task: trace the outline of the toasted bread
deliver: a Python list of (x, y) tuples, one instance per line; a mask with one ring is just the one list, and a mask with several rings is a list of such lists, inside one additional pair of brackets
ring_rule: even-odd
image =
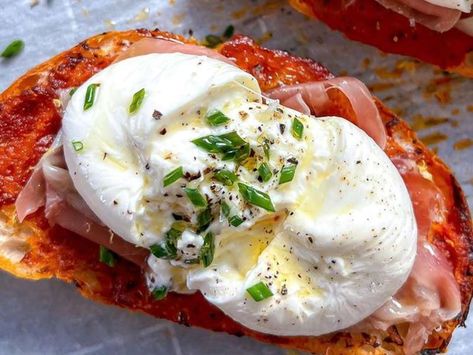
[(348, 38), (374, 46), (386, 52), (407, 55), (438, 66), (443, 69), (469, 77), (473, 77), (473, 37), (466, 34), (455, 28), (443, 33), (437, 32), (418, 24), (413, 27), (409, 19), (384, 7), (374, 0), (358, 1), (349, 2), (344, 0), (331, 1), (315, 0), (290, 0), (291, 5), (303, 14), (317, 19), (325, 23), (331, 28), (345, 34)]
[[(155, 301), (147, 290), (142, 271), (135, 265), (121, 258), (113, 269), (101, 263), (97, 258), (99, 246), (57, 226), (50, 228), (41, 209), (20, 224), (15, 216), (14, 201), (31, 174), (32, 169), (51, 143), (60, 126), (61, 118), (57, 91), (78, 86), (95, 73), (112, 63), (116, 56), (143, 37), (177, 38), (185, 42), (189, 40), (159, 31), (138, 30), (134, 31), (105, 33), (88, 39), (31, 70), (0, 95), (0, 267), (19, 277), (31, 279), (58, 278), (75, 284), (85, 297), (101, 302), (143, 312), (189, 326), (196, 326), (241, 336), (246, 336), (285, 347), (319, 353), (342, 354), (384, 354), (387, 350), (399, 355), (403, 353), (402, 328), (393, 326), (386, 331), (371, 334), (340, 332), (317, 337), (282, 337), (259, 333), (246, 328), (232, 320), (216, 307), (207, 302), (201, 294), (182, 294), (170, 293), (165, 300)], [(463, 193), (447, 166), (418, 140), (414, 132), (379, 101), (376, 101), (389, 136), (386, 152), (391, 158), (400, 157), (424, 164), (432, 175), (447, 204), (448, 216), (443, 224), (432, 224), (428, 240), (437, 246), (452, 265), (462, 296), (462, 312), (456, 319), (448, 321), (432, 333), (423, 349), (445, 350), (454, 329), (464, 321), (473, 292), (473, 235), (470, 215)], [(285, 52), (270, 50), (260, 47), (247, 37), (237, 35), (217, 49), (224, 55), (234, 58), (238, 66), (254, 75), (265, 92), (279, 85), (326, 79), (332, 75), (328, 70), (314, 61), (295, 57)], [(346, 98), (335, 94), (332, 98), (336, 103), (328, 114), (346, 116), (352, 114)]]

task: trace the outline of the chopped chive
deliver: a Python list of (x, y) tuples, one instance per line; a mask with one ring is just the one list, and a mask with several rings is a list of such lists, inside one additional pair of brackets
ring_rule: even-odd
[(150, 250), (153, 255), (158, 258), (170, 260), (168, 259), (175, 259), (177, 255), (177, 250), (176, 243), (177, 245), (177, 240), (182, 234), (182, 230), (176, 228), (179, 228), (174, 223), (172, 227), (165, 235), (165, 240), (159, 243), (160, 244), (155, 244), (150, 246)]
[(243, 198), (249, 203), (262, 208), (268, 211), (274, 212), (275, 210), (269, 195), (250, 186), (238, 182), (239, 191)]
[(223, 33), (223, 37), (228, 38), (232, 37), (234, 33), (234, 26), (232, 25), (228, 25), (224, 32)]
[(265, 142), (263, 144), (263, 148), (264, 154), (267, 160), (271, 159), (270, 158), (270, 150), (269, 141), (265, 139)]
[(215, 111), (206, 117), (207, 121), (208, 122), (210, 126), (218, 126), (227, 123), (230, 119), (224, 114), (220, 111)]
[(80, 141), (73, 141), (71, 142), (73, 147), (76, 152), (80, 151), (82, 150), (84, 146), (82, 142)]
[(212, 232), (208, 232), (205, 236), (204, 238), (204, 242), (201, 248), (200, 253), (200, 260), (201, 260), (204, 267), (208, 267), (212, 262), (214, 257), (215, 244), (214, 243), (214, 236)]
[(163, 180), (163, 186), (166, 187), (172, 184), (178, 180), (183, 177), (183, 169), (181, 166), (177, 168), (166, 174)]
[(231, 131), (231, 132), (224, 134), (220, 135), (219, 137), (232, 143), (234, 147), (240, 147), (247, 143), (238, 135), (236, 131)]
[(239, 216), (235, 215), (228, 219), (229, 222), (232, 226), (237, 227), (243, 223), (243, 221)]
[(264, 282), (260, 282), (250, 287), (246, 290), (250, 295), (253, 299), (254, 301), (259, 302), (272, 296), (273, 296), (273, 294), (266, 284), (262, 283)]
[(114, 267), (116, 263), (116, 259), (114, 253), (109, 250), (105, 247), (101, 245), (100, 244), (99, 255), (99, 261), (111, 267)]
[(238, 149), (234, 149), (234, 150), (227, 151), (227, 152), (223, 154), (221, 158), (222, 158), (223, 161), (234, 160), (236, 156), (237, 150)]
[(206, 46), (212, 48), (213, 48), (222, 43), (222, 39), (218, 36), (211, 34), (205, 37)]
[(4, 49), (0, 55), (1, 57), (8, 58), (14, 57), (20, 53), (24, 47), (24, 43), (23, 41), (18, 39), (13, 41)]
[(87, 110), (93, 106), (95, 100), (96, 90), (100, 85), (101, 84), (93, 83), (88, 86), (86, 91), (84, 105), (83, 107), (84, 111)]
[(290, 163), (288, 164), (283, 166), (283, 169), (282, 167), (279, 181), (279, 184), (283, 184), (292, 181), (294, 177), (297, 165), (298, 164)]
[(249, 157), (250, 153), (250, 145), (247, 143), (246, 143), (236, 151), (234, 159), (237, 163), (241, 163), (247, 159)]
[(221, 203), (221, 209), (222, 213), (228, 220), (228, 221), (232, 226), (237, 227), (243, 223), (243, 221), (239, 216), (235, 215), (234, 215), (230, 217), (231, 211), (231, 207), (224, 201), (222, 202)]
[(238, 149), (246, 143), (235, 131), (233, 131), (228, 133), (217, 136), (215, 135), (210, 135), (199, 138), (192, 141), (195, 145), (211, 153), (224, 153)]
[(272, 176), (272, 173), (270, 168), (268, 164), (267, 163), (263, 163), (259, 166), (258, 171), (259, 175), (264, 183), (270, 180)]
[(295, 138), (300, 139), (301, 139), (303, 135), (303, 131), (304, 127), (301, 121), (300, 121), (296, 118), (294, 118), (292, 125), (292, 134)]
[(220, 138), (217, 136), (213, 135), (209, 135), (207, 136), (201, 137), (194, 140), (191, 142), (193, 143), (200, 148), (201, 148), (208, 152), (213, 153), (220, 153), (221, 151), (221, 147), (219, 146), (223, 145)]
[(163, 259), (175, 259), (177, 255), (177, 250), (171, 245), (165, 242), (161, 242), (160, 244), (154, 244), (150, 246), (150, 250), (153, 255), (158, 258)]
[(206, 209), (199, 213), (197, 217), (197, 222), (198, 228), (197, 233), (199, 233), (205, 231), (213, 220), (213, 217), (210, 208), (206, 208)]
[(224, 201), (222, 201), (221, 206), (222, 214), (226, 217), (228, 217), (230, 213), (230, 206)]
[(142, 88), (133, 95), (132, 101), (129, 107), (129, 113), (132, 114), (136, 113), (138, 111), (142, 104), (145, 94), (145, 90), (146, 89)]
[(160, 300), (164, 299), (167, 295), (168, 292), (168, 288), (167, 287), (163, 285), (164, 286), (156, 287), (152, 292), (152, 294), (155, 300)]
[(194, 188), (185, 188), (184, 190), (187, 196), (194, 206), (199, 207), (205, 207), (207, 206), (207, 202), (205, 198), (200, 192), (198, 189)]
[(214, 175), (215, 179), (220, 182), (227, 186), (232, 186), (237, 179), (237, 176), (232, 172), (226, 169), (224, 169), (217, 171)]
[(69, 92), (69, 96), (72, 96), (77, 90), (77, 88), (72, 88)]

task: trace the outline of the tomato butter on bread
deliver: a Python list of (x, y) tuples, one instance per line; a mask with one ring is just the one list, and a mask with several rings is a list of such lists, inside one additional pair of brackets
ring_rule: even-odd
[[(2, 153), (2, 214), (1, 265), (7, 271), (26, 278), (58, 277), (77, 284), (85, 296), (190, 325), (247, 336), (287, 347), (315, 352), (372, 353), (412, 353), (425, 349), (444, 349), (455, 327), (465, 318), (471, 296), (471, 222), (462, 192), (447, 168), (417, 140), (409, 128), (372, 97), (362, 83), (352, 78), (336, 78), (316, 62), (259, 47), (246, 37), (237, 36), (222, 45), (216, 52), (163, 32), (134, 31), (105, 34), (88, 40), (33, 70), (1, 94), (1, 123), (10, 130), (0, 136)], [(19, 169), (8, 168), (14, 162)]]
[(473, 30), (472, 1), (440, 0), (357, 0), (351, 1), (339, 0), (333, 1), (311, 0), (290, 0), (291, 5), (308, 16), (313, 17), (327, 24), (332, 29), (340, 31), (351, 39), (372, 45), (386, 52), (407, 55), (437, 65), (443, 69), (455, 72), (473, 78)]

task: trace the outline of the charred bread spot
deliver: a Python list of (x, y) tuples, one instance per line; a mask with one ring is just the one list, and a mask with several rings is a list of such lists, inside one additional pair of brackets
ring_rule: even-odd
[(396, 117), (394, 117), (388, 121), (385, 125), (388, 130), (390, 130), (394, 129), (395, 126), (399, 124), (400, 120)]
[(185, 311), (180, 311), (178, 314), (177, 321), (178, 323), (187, 327), (189, 327), (191, 326), (189, 322), (187, 313), (183, 312)]

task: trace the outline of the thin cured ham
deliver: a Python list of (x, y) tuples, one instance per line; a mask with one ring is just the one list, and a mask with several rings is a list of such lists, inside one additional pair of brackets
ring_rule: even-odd
[(375, 0), (385, 7), (402, 15), (437, 32), (444, 32), (453, 28), (460, 18), (461, 14), (461, 11), (436, 5), (424, 0)]
[(15, 205), (18, 218), (21, 222), (28, 216), (44, 206), (44, 214), (51, 226), (58, 225), (81, 236), (101, 245), (105, 246), (119, 255), (133, 262), (142, 267), (146, 267), (146, 261), (149, 251), (134, 245), (113, 234), (110, 229), (103, 225), (76, 190), (70, 177), (65, 161), (59, 134), (51, 149), (44, 155), (34, 170), (31, 177), (17, 198)]
[(394, 163), (403, 177), (411, 197), (418, 227), (418, 244), (416, 260), (410, 275), (404, 286), (382, 307), (365, 321), (359, 327), (372, 327), (376, 329), (386, 329), (393, 324), (410, 323), (404, 347), (407, 354), (415, 353), (422, 347), (432, 330), (437, 328), (445, 321), (453, 318), (461, 312), (461, 295), (451, 267), (446, 259), (438, 249), (427, 241), (428, 233), (432, 223), (441, 223), (445, 213), (445, 205), (441, 193), (431, 180), (423, 176), (416, 165), (412, 160), (398, 159), (393, 159)]
[[(339, 77), (323, 81), (312, 82), (296, 85), (286, 86), (270, 91), (267, 95), (271, 98), (280, 100), (281, 104), (307, 114), (320, 115), (330, 107), (331, 101), (329, 94), (330, 90), (338, 90), (343, 93), (350, 102), (354, 116), (345, 117), (361, 128), (376, 141), (381, 148), (385, 148), (386, 140), (386, 133), (377, 108), (373, 98), (366, 86), (360, 80), (350, 77)], [(177, 52), (196, 55), (203, 55), (235, 65), (232, 60), (214, 51), (204, 47), (161, 39), (144, 39), (134, 44), (115, 60), (119, 61), (136, 56), (154, 53), (164, 53)]]
[(275, 99), (279, 99), (282, 105), (286, 106), (306, 114), (323, 115), (334, 104), (329, 95), (331, 90), (338, 90), (347, 98), (355, 115), (345, 117), (366, 132), (369, 136), (373, 138), (380, 147), (384, 148), (386, 144), (386, 132), (374, 100), (366, 86), (360, 80), (350, 77), (338, 77), (333, 79), (279, 87), (267, 93), (269, 97)]
[(132, 57), (154, 53), (174, 53), (176, 52), (185, 54), (200, 55), (220, 60), (232, 65), (235, 65), (234, 61), (226, 57), (211, 49), (201, 46), (190, 44), (185, 44), (176, 40), (153, 38), (146, 38), (137, 42), (131, 46), (124, 52), (117, 57), (115, 61), (116, 62)]

